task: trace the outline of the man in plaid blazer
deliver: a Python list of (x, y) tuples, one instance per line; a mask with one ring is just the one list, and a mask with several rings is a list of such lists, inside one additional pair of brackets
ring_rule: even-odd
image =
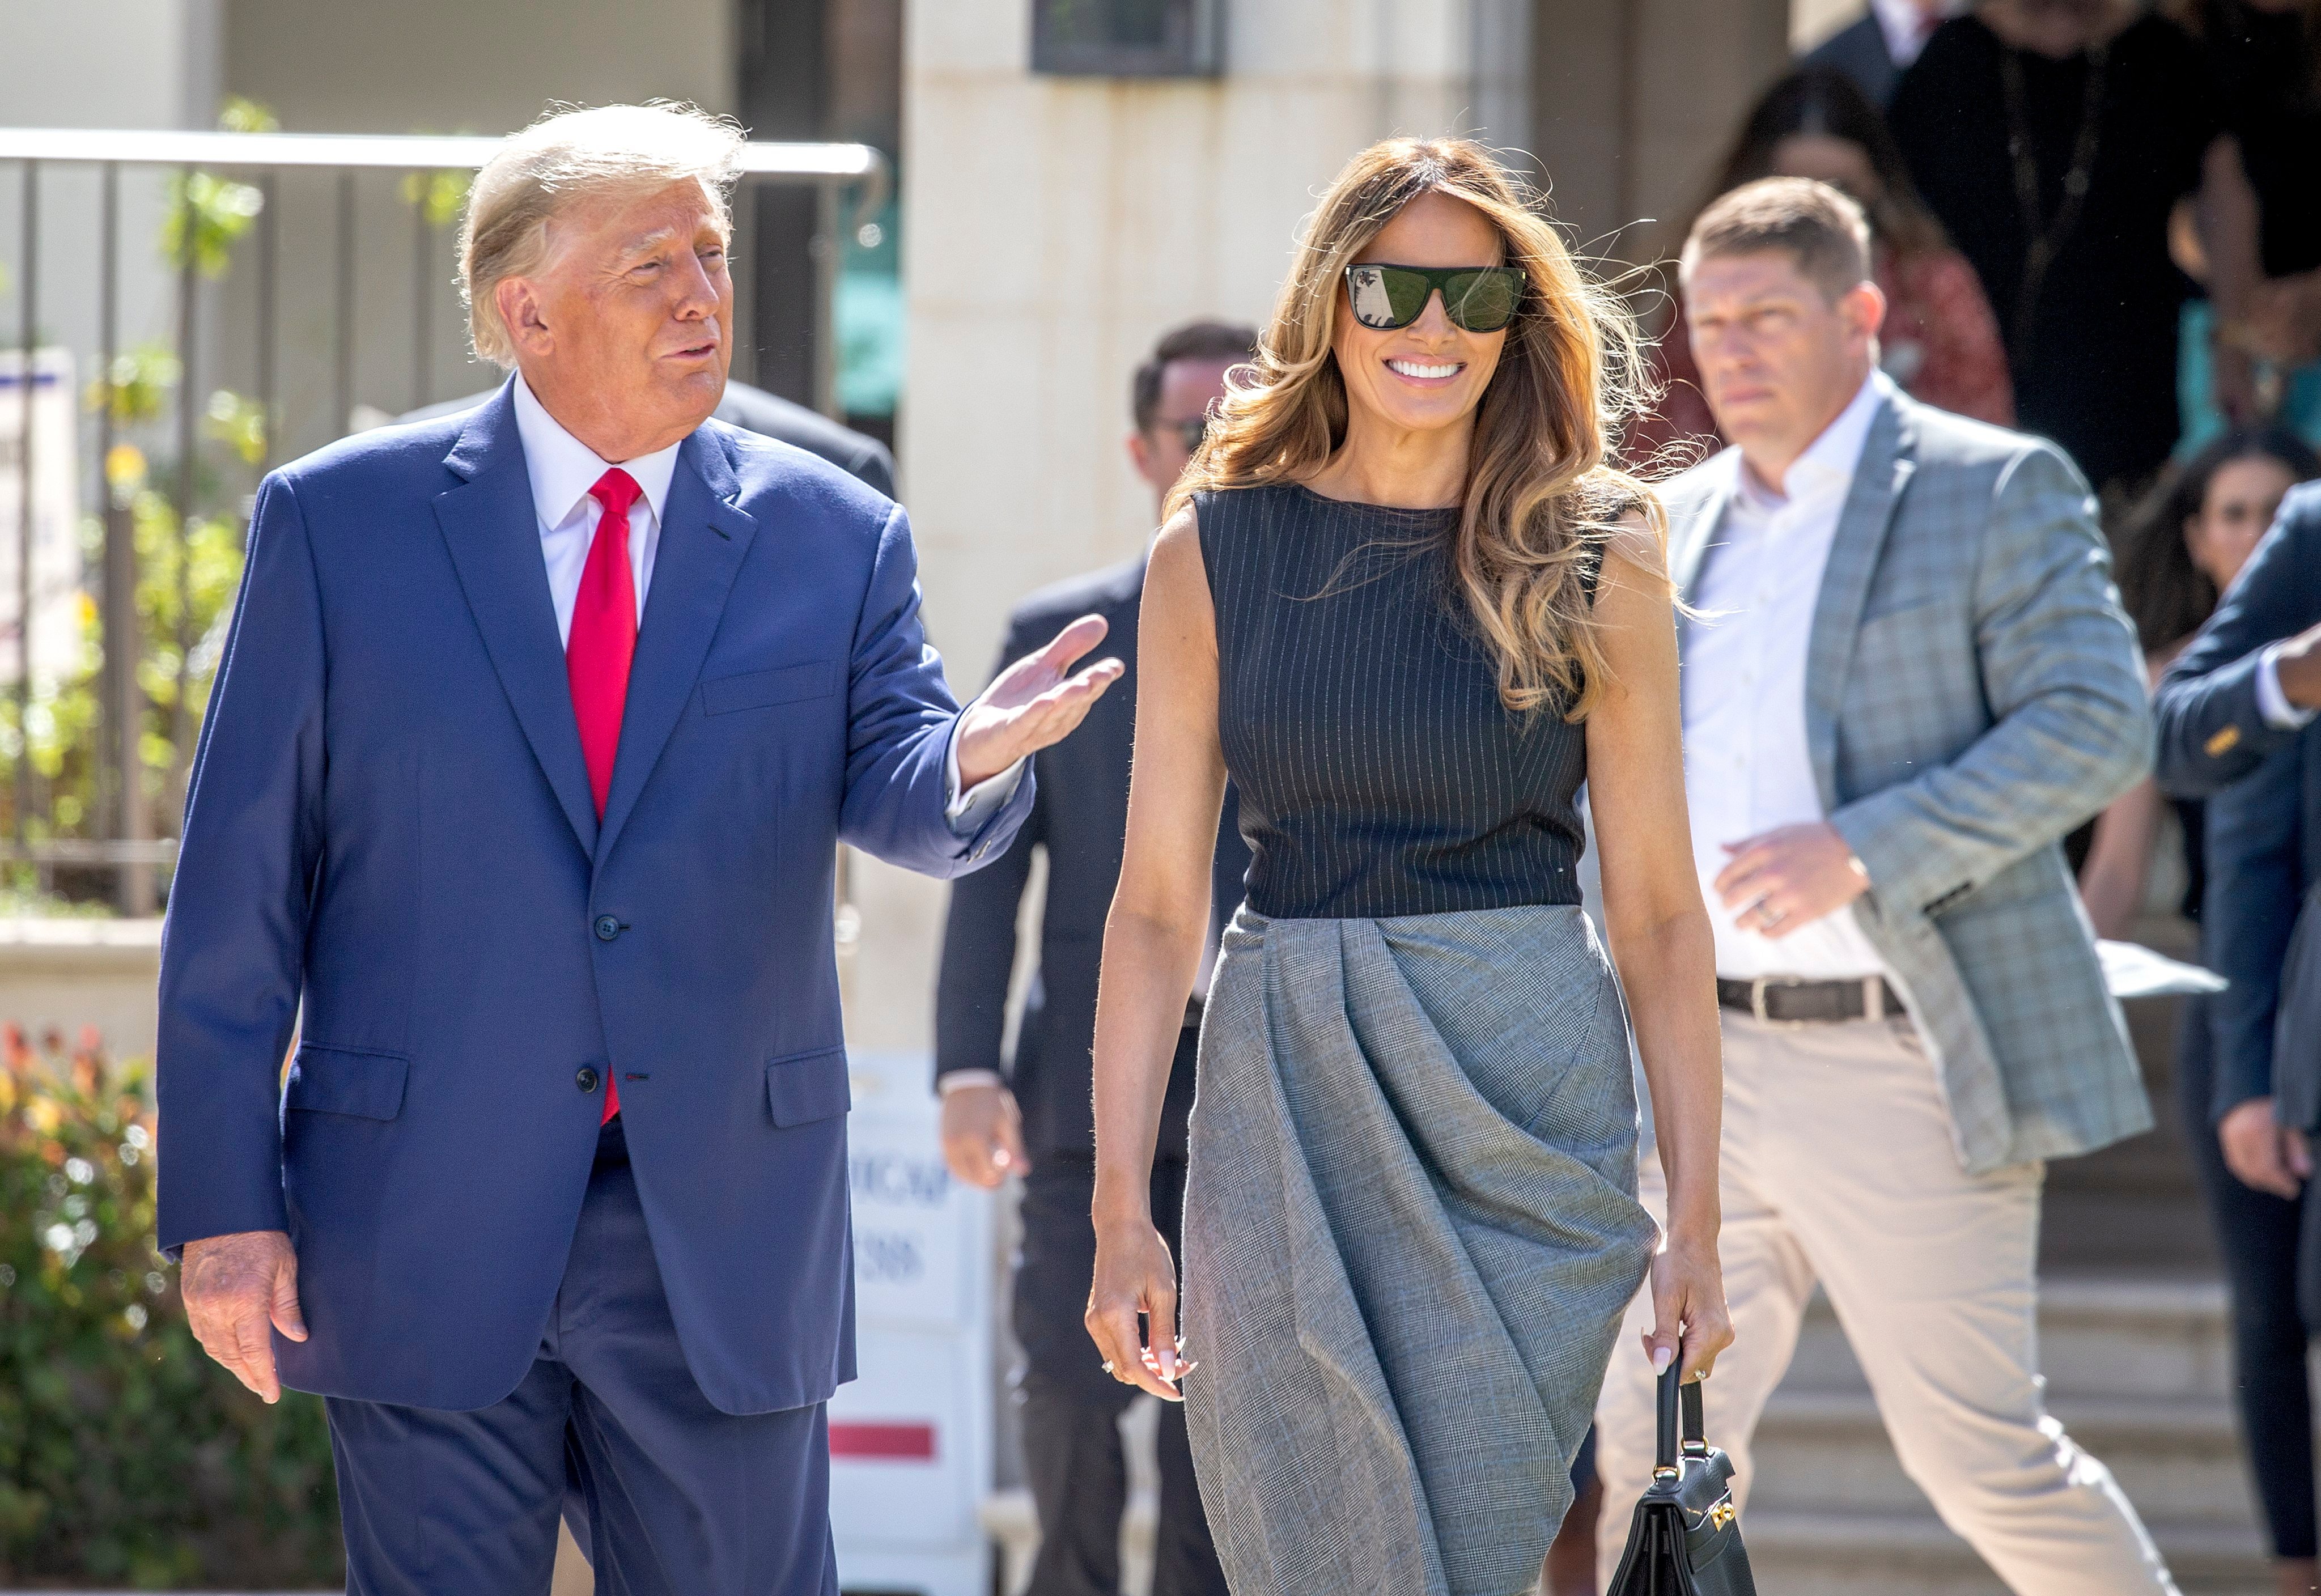
[[(2068, 1596), (2173, 1591), (2165, 1565), (2109, 1474), (2045, 1415), (2035, 1363), (2034, 1263), (2043, 1159), (2084, 1153), (2150, 1127), (2145, 1092), (2058, 843), (2146, 771), (2150, 725), (2136, 640), (2117, 605), (2086, 482), (2052, 445), (1916, 405), (1875, 369), (1883, 299), (1868, 275), (1867, 229), (1854, 203), (1820, 183), (1772, 178), (1728, 194), (1701, 215), (1680, 262), (1694, 351), (1728, 450), (1667, 484), (1672, 574), (1685, 599), (1683, 708), (1691, 842), (1716, 930), (1725, 1062), (1721, 1254), (1737, 1339), (1706, 1389), (1710, 1434), (1734, 1456), (1742, 1500), (1752, 1482), (1751, 1431), (1786, 1368), (1816, 1282), (1830, 1294), (1904, 1464), (1943, 1515), (2016, 1591)], [(1616, 1359), (1597, 1416), (1608, 1503), (1624, 1513), (1651, 1474), (1652, 1375), (1642, 1358)]]

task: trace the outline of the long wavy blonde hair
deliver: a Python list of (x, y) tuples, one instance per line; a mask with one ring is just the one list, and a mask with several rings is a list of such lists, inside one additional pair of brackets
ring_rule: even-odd
[(1580, 269), (1534, 196), (1473, 141), (1391, 139), (1365, 149), (1338, 174), (1310, 220), (1253, 361), (1233, 374), (1216, 419), (1167, 502), (1171, 515), (1197, 491), (1306, 480), (1327, 462), (1347, 435), (1348, 394), (1332, 347), (1343, 271), (1404, 206), (1423, 193), (1440, 193), (1474, 205), (1501, 233), (1506, 263), (1523, 268), (1528, 282), (1497, 369), (1478, 407), (1458, 529), (1448, 554), (1452, 579), (1497, 666), (1500, 698), (1517, 713), (1553, 707), (1576, 722), (1592, 709), (1609, 677), (1589, 594), (1608, 541), (1623, 515), (1641, 510), (1657, 538), (1664, 534), (1665, 516), (1647, 487), (1610, 462), (1621, 432), (1643, 402), (1648, 378), (1635, 324), (1617, 295)]

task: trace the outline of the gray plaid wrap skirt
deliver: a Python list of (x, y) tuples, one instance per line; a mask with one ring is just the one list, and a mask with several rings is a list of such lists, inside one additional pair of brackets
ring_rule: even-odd
[(1607, 959), (1580, 908), (1555, 906), (1386, 918), (1268, 920), (1243, 907), (1229, 928), (1203, 1023), (1184, 1232), (1183, 1296), (1187, 1411), (1204, 1506), (1235, 1596), (1509, 1596), (1531, 1591), (1571, 1498), (1568, 1469), (1585, 1435), (1624, 1312), (1645, 1274), (1655, 1229), (1635, 1198), (1636, 1116), (1625, 1013)]

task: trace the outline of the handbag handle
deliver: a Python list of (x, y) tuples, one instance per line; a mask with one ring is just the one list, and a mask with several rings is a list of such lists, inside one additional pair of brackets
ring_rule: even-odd
[(1678, 1478), (1679, 1449), (1687, 1459), (1707, 1455), (1701, 1382), (1682, 1382), (1680, 1358), (1658, 1377), (1655, 1477)]

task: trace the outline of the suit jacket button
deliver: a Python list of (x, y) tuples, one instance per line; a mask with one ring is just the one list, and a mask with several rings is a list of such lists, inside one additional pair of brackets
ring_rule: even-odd
[(599, 940), (609, 943), (616, 939), (623, 928), (615, 917), (605, 914), (594, 921), (594, 934)]
[(575, 1080), (578, 1090), (584, 1094), (593, 1094), (596, 1089), (599, 1081), (597, 1072), (592, 1068), (584, 1066), (577, 1071)]

